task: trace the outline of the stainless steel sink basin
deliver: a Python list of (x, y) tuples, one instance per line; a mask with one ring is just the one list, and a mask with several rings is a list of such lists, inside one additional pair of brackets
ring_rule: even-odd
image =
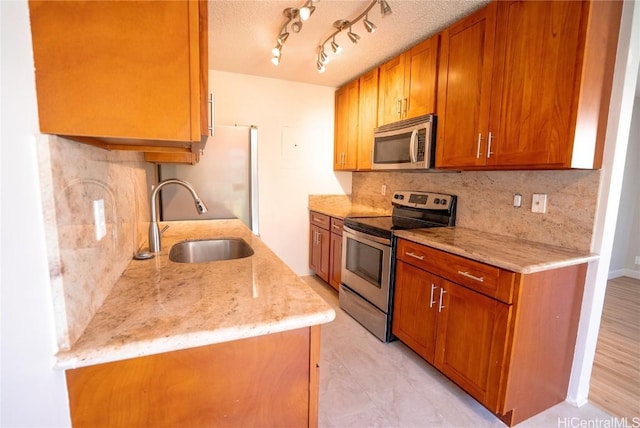
[(230, 260), (248, 257), (254, 254), (253, 250), (242, 238), (226, 238), (222, 239), (213, 239), (193, 240), (181, 242), (173, 245), (169, 253), (169, 259), (174, 262), (183, 263), (197, 263), (226, 260)]

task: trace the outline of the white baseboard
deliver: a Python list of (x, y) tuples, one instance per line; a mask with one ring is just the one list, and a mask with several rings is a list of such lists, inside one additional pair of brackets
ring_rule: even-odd
[(640, 271), (638, 271), (630, 269), (620, 269), (618, 270), (610, 271), (608, 274), (608, 279), (612, 279), (624, 276), (636, 279), (640, 279)]

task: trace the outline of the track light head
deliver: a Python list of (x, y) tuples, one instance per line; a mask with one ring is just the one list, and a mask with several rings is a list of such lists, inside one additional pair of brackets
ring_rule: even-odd
[(341, 53), (342, 51), (342, 47), (338, 45), (335, 41), (335, 37), (334, 37), (331, 43), (331, 46), (333, 53), (337, 55)]
[(355, 33), (352, 32), (351, 27), (350, 28), (348, 34), (349, 39), (355, 44), (359, 41), (360, 37), (360, 36)]
[(375, 32), (376, 28), (375, 24), (368, 20), (368, 15), (363, 21), (364, 26), (368, 33), (372, 33)]
[(301, 30), (303, 24), (302, 21), (294, 21), (291, 25), (291, 30), (295, 33), (299, 33)]
[(389, 5), (386, 0), (378, 0), (380, 4), (381, 8), (381, 14), (383, 17), (392, 13), (391, 9)]

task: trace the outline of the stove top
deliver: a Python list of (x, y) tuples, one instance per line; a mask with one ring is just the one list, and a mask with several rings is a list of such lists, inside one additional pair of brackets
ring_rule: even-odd
[(394, 193), (392, 200), (393, 208), (393, 216), (365, 217), (347, 217), (344, 221), (344, 226), (351, 229), (371, 235), (387, 239), (391, 239), (394, 230), (454, 226), (457, 196), (413, 191), (399, 191)]

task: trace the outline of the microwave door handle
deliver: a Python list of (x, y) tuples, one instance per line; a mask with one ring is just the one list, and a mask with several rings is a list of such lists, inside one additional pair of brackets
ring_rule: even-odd
[(417, 161), (417, 146), (418, 130), (416, 129), (415, 128), (412, 132), (410, 140), (410, 157), (411, 163), (416, 163)]

